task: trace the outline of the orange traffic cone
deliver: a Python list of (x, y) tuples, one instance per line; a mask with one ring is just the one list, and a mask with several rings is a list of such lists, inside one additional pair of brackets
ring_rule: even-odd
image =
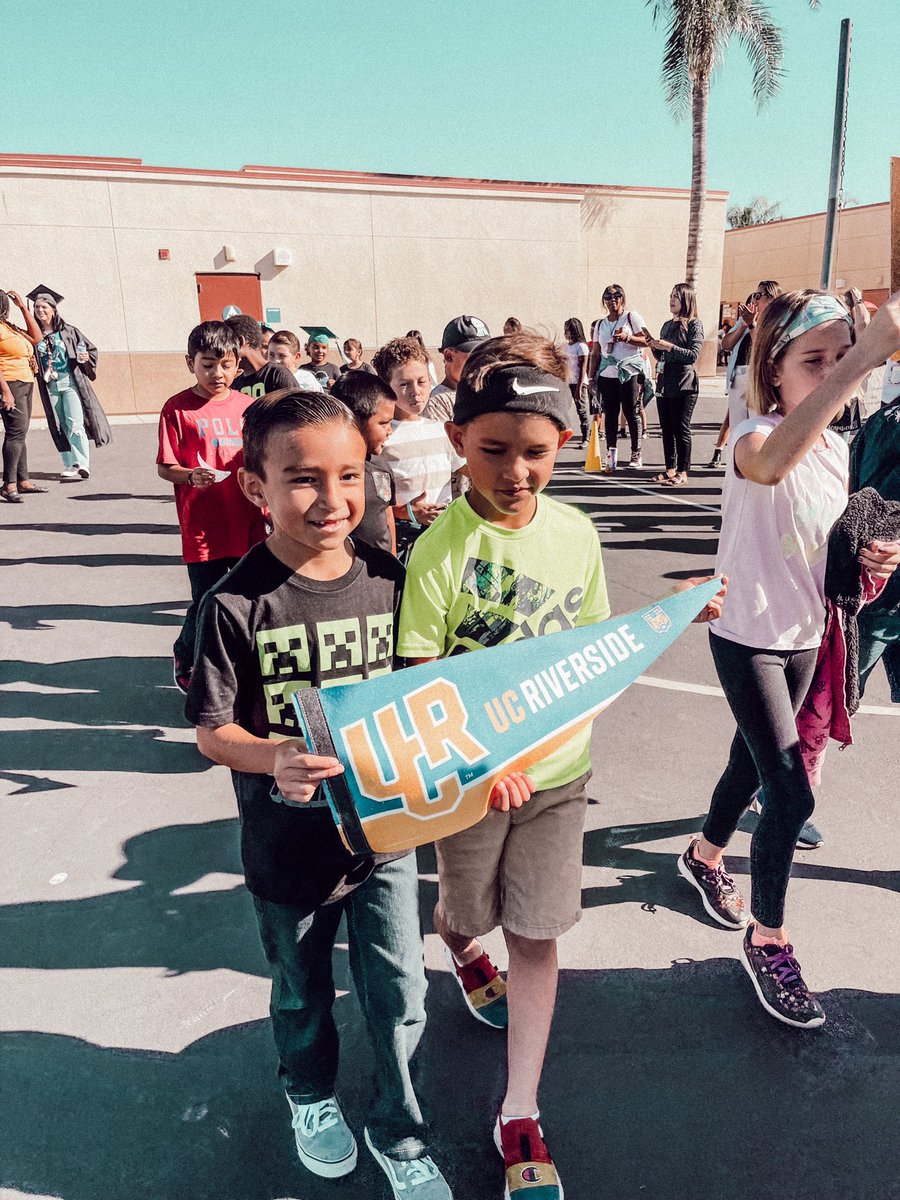
[(601, 454), (599, 423), (598, 417), (594, 414), (587, 442), (587, 448), (584, 468), (585, 472), (600, 472), (604, 471)]

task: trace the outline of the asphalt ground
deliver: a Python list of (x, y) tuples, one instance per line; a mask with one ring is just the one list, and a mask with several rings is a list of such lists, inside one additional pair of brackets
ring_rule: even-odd
[[(170, 490), (154, 473), (155, 430), (148, 424), (115, 427), (113, 445), (95, 453), (90, 481), (57, 485), (58, 461), (45, 432), (35, 429), (28, 440), (34, 479), (49, 481), (50, 494), (0, 510), (3, 527), (0, 784), (4, 813), (0, 971), (0, 1094), (0, 1195), (92, 1200), (307, 1200), (387, 1197), (386, 1181), (362, 1148), (356, 1174), (334, 1183), (313, 1178), (297, 1162), (267, 1025), (268, 980), (239, 863), (236, 812), (228, 774), (198, 756), (171, 679), (169, 654), (188, 596)], [(900, 838), (897, 831), (900, 726), (880, 670), (870, 686), (852, 749), (829, 753), (816, 812), (826, 843), (796, 857), (787, 918), (804, 972), (829, 1014), (823, 1030), (805, 1034), (777, 1024), (761, 1010), (737, 958), (738, 934), (712, 925), (675, 869), (676, 857), (700, 825), (734, 729), (716, 680), (703, 628), (693, 627), (595, 725), (583, 878), (584, 919), (560, 941), (560, 995), (541, 1093), (545, 1130), (571, 1200), (689, 1197), (891, 1200), (900, 1196), (900, 984), (896, 930), (900, 916)], [(714, 568), (721, 473), (697, 470), (683, 489), (663, 491), (646, 480), (661, 461), (661, 442), (650, 436), (644, 471), (610, 478), (583, 473), (581, 451), (564, 450), (550, 490), (590, 511), (600, 532), (614, 612), (626, 612), (666, 593), (676, 579)], [(418, 1061), (419, 1091), (433, 1124), (433, 1152), (461, 1200), (493, 1200), (502, 1194), (502, 1170), (491, 1141), (492, 1118), (503, 1089), (505, 1040), (464, 1013), (430, 927), (437, 882), (432, 852), (420, 852), (422, 910), (429, 977), (429, 1022)], [(369, 1093), (367, 1040), (348, 980), (345, 945), (335, 955), (343, 1055), (339, 1088), (348, 1119), (361, 1136)], [(720, 383), (705, 387), (696, 415), (695, 460), (707, 461), (723, 406)], [(737, 834), (729, 863), (740, 883), (747, 884), (749, 835)], [(503, 962), (502, 940), (495, 932), (488, 943)]]

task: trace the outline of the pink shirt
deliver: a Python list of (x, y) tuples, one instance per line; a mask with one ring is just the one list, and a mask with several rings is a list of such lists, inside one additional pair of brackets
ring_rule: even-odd
[[(849, 460), (847, 444), (835, 433), (826, 429), (824, 436), (779, 485), (760, 485), (741, 476), (732, 463), (728, 468), (723, 489), (722, 524), (715, 571), (729, 577), (728, 591), (721, 617), (709, 626), (717, 636), (759, 649), (792, 650), (815, 648), (821, 643), (825, 621), (824, 586), (828, 534), (847, 503)], [(744, 420), (732, 433), (733, 447), (746, 434), (757, 432), (768, 436), (783, 418), (777, 412)]]

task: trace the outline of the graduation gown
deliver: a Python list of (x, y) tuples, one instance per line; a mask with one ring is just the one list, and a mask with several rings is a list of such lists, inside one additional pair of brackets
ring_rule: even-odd
[[(96, 446), (106, 445), (111, 439), (111, 430), (105, 413), (90, 382), (96, 378), (98, 349), (72, 324), (64, 323), (58, 331), (66, 351), (70, 377), (79, 395), (84, 415), (86, 433)], [(60, 427), (51, 399), (48, 386), (39, 369), (36, 374), (40, 394), (50, 433), (57, 450), (63, 452), (71, 449), (68, 440)], [(88, 362), (78, 364), (76, 347), (79, 341), (84, 342), (88, 355)]]

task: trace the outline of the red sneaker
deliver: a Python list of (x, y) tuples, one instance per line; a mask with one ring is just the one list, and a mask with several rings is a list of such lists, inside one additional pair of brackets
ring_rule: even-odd
[(503, 1157), (506, 1170), (505, 1200), (527, 1197), (527, 1200), (564, 1200), (563, 1188), (551, 1156), (544, 1141), (542, 1130), (537, 1117), (529, 1117), (504, 1120), (498, 1115), (494, 1131), (495, 1145)]
[(494, 1028), (505, 1029), (508, 1024), (508, 1010), (505, 981), (487, 955), (483, 953), (471, 963), (460, 967), (449, 948), (445, 946), (445, 957), (460, 987), (467, 1007), (476, 1019)]

